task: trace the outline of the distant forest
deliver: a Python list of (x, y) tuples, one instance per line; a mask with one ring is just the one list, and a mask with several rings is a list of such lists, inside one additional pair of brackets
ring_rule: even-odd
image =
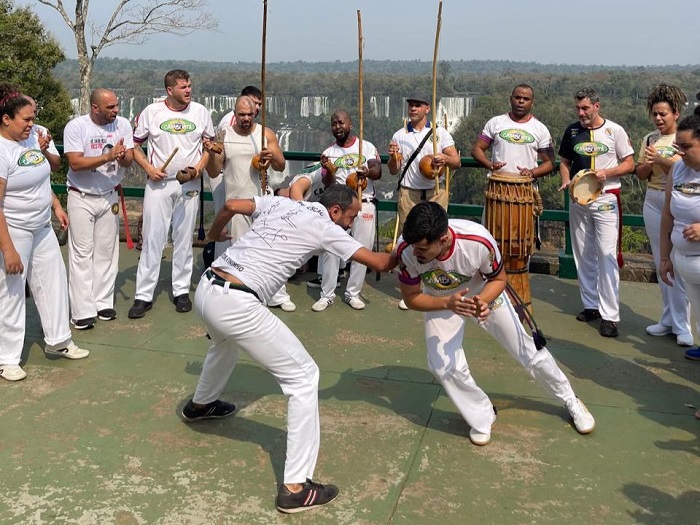
[[(475, 95), (475, 104), (471, 114), (462, 120), (453, 135), (463, 156), (469, 156), (472, 143), (487, 119), (509, 110), (508, 96), (515, 85), (526, 82), (534, 87), (536, 100), (533, 113), (548, 126), (557, 144), (566, 126), (576, 120), (572, 94), (582, 87), (591, 86), (601, 94), (601, 115), (622, 125), (630, 135), (634, 149), (638, 151), (642, 137), (654, 127), (646, 111), (646, 97), (653, 86), (663, 83), (678, 85), (690, 99), (685, 114), (692, 112), (700, 86), (700, 65), (653, 67), (612, 67), (501, 61), (444, 61), (439, 63), (437, 97)], [(121, 90), (124, 96), (152, 95), (162, 93), (164, 72), (174, 68), (185, 69), (192, 73), (195, 94), (236, 95), (244, 85), (260, 83), (260, 65), (253, 63), (104, 59), (97, 60), (92, 87), (107, 87)], [(283, 62), (267, 64), (267, 94), (300, 96), (319, 95), (328, 96), (333, 107), (348, 109), (356, 124), (358, 103), (357, 62), (331, 62)], [(431, 63), (423, 61), (380, 61), (368, 60), (363, 63), (365, 97), (376, 94), (392, 97), (390, 118), (365, 117), (365, 138), (376, 144), (381, 153), (386, 153), (391, 134), (402, 125), (403, 108), (393, 102), (416, 90), (431, 92)], [(483, 204), (484, 170), (462, 169), (457, 172), (452, 189), (451, 202)], [(290, 114), (284, 121), (280, 117), (268, 116), (268, 125), (275, 130), (282, 126), (316, 131), (327, 134), (330, 143), (329, 115), (305, 118)], [(625, 213), (641, 214), (644, 188), (631, 174), (623, 180)], [(77, 62), (69, 59), (55, 68), (55, 76), (73, 93), (78, 89)], [(541, 188), (547, 209), (563, 208), (563, 196), (557, 190), (559, 183), (557, 175), (543, 181)], [(394, 182), (385, 169), (386, 185), (391, 186)]]

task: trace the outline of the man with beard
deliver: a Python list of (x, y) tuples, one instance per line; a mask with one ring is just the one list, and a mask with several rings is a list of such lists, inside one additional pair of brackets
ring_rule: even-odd
[[(213, 179), (222, 175), (226, 199), (245, 199), (262, 196), (261, 173), (252, 166), (253, 156), (259, 155), (261, 165), (279, 171), (283, 171), (286, 163), (275, 134), (270, 128), (265, 128), (265, 147), (261, 149), (263, 127), (254, 122), (258, 109), (255, 99), (248, 96), (241, 96), (236, 101), (234, 108), (234, 119), (232, 125), (226, 124), (220, 130), (224, 145), (222, 153), (210, 152), (207, 171)], [(250, 229), (251, 219), (247, 215), (236, 214), (231, 219), (228, 229), (231, 239), (235, 241)], [(297, 309), (283, 285), (267, 305), (274, 307), (279, 306), (283, 311), (291, 312)], [(231, 241), (217, 242), (215, 252), (218, 257), (231, 245)]]
[[(534, 102), (534, 89), (526, 84), (519, 84), (513, 90), (510, 97), (511, 111), (492, 118), (488, 121), (474, 143), (471, 152), (473, 158), (485, 168), (489, 170), (488, 177), (497, 172), (498, 177), (520, 176), (533, 181), (550, 173), (554, 167), (554, 153), (551, 135), (547, 127), (530, 113)], [(517, 243), (517, 256), (511, 256), (511, 246), (506, 242), (499, 244), (499, 249), (504, 257), (505, 266), (511, 283), (528, 308), (531, 304), (531, 296), (528, 271), (532, 247), (529, 236), (524, 239), (512, 239), (513, 243)], [(498, 232), (503, 232), (509, 242), (511, 239), (511, 231), (524, 232), (533, 232), (534, 225), (533, 216), (524, 216), (520, 213), (512, 215), (504, 219), (497, 211), (488, 207), (485, 211), (486, 225), (495, 225), (495, 229), (490, 232), (500, 242)], [(530, 193), (531, 187), (523, 188), (518, 184), (524, 196)], [(491, 158), (487, 158), (486, 151), (491, 148)], [(541, 163), (538, 167), (538, 158)]]
[[(171, 70), (165, 76), (164, 82), (167, 93), (165, 100), (148, 105), (139, 116), (134, 134), (134, 159), (144, 170), (148, 178), (144, 196), (143, 237), (143, 247), (137, 270), (135, 301), (128, 313), (128, 318), (141, 318), (152, 306), (153, 297), (159, 274), (162, 254), (166, 242), (169, 226), (172, 221), (173, 250), (172, 271), (172, 293), (177, 312), (188, 312), (193, 308), (189, 295), (193, 262), (192, 238), (199, 202), (200, 177), (207, 163), (209, 154), (205, 147), (214, 136), (214, 130), (210, 114), (206, 107), (191, 100), (192, 85), (189, 74), (183, 70)], [(194, 167), (196, 176), (181, 185), (175, 174), (188, 167)], [(146, 141), (148, 146), (148, 158), (142, 151), (140, 147)], [(176, 153), (164, 171), (163, 166), (177, 147)]]
[(278, 488), (276, 507), (282, 513), (295, 513), (328, 503), (339, 494), (336, 485), (323, 485), (312, 481), (320, 448), (320, 424), (318, 406), (319, 368), (303, 345), (290, 329), (264, 306), (297, 268), (312, 256), (326, 250), (343, 259), (360, 261), (378, 271), (387, 271), (396, 265), (395, 255), (371, 252), (345, 233), (359, 212), (361, 204), (353, 191), (345, 185), (331, 185), (321, 196), (319, 203), (299, 202), (284, 197), (256, 196), (250, 199), (229, 199), (217, 216), (209, 233), (210, 238), (219, 238), (225, 225), (238, 213), (252, 218), (251, 229), (230, 246), (202, 276), (195, 295), (196, 310), (202, 317), (211, 340), (194, 396), (183, 408), (182, 417), (187, 422), (228, 417), (234, 413), (236, 406), (218, 398), (226, 387), (242, 350), (273, 375), (288, 400), (287, 417), (287, 446), (283, 477)]
[(409, 213), (396, 249), (402, 296), (411, 309), (424, 312), (428, 366), (470, 427), (469, 438), (474, 445), (484, 446), (490, 442), (492, 427), (496, 420), (496, 410), (486, 393), (476, 384), (469, 367), (463, 341), (467, 318), (478, 323), (518, 362), (543, 389), (556, 398), (566, 407), (578, 432), (586, 435), (594, 430), (595, 420), (586, 407), (576, 396), (568, 380), (542, 341), (537, 342), (526, 333), (505, 291), (506, 281), (502, 260), (494, 239), (482, 225), (467, 220), (449, 219), (444, 209), (436, 202), (420, 202)]
[(128, 120), (120, 116), (117, 96), (112, 91), (101, 88), (93, 91), (90, 97), (90, 113), (72, 120), (66, 126), (64, 132), (64, 150), (69, 166), (67, 177), (68, 199), (67, 210), (69, 218), (68, 256), (69, 276), (69, 294), (72, 324), (78, 329), (93, 329), (96, 317), (104, 321), (115, 320), (114, 299), (115, 283), (118, 272), (119, 242), (119, 221), (118, 186), (123, 180), (125, 169), (132, 164), (134, 147), (131, 126)]
[[(398, 222), (398, 233), (402, 232), (404, 222), (408, 213), (419, 201), (436, 201), (446, 210), (449, 203), (449, 196), (444, 188), (444, 182), (441, 183), (441, 191), (436, 192), (435, 181), (422, 175), (419, 169), (420, 160), (427, 155), (433, 155), (431, 162), (433, 169), (442, 169), (446, 166), (452, 169), (460, 168), (461, 160), (453, 138), (445, 128), (436, 127), (437, 141), (437, 151), (433, 151), (433, 141), (431, 137), (431, 124), (428, 119), (431, 108), (428, 95), (424, 93), (415, 93), (406, 98), (409, 124), (394, 133), (388, 148), (389, 155), (388, 168), (392, 175), (399, 174), (397, 202)], [(397, 305), (402, 310), (408, 309), (403, 299)]]
[[(362, 208), (357, 220), (353, 224), (351, 235), (366, 248), (371, 249), (375, 239), (375, 226), (376, 204), (374, 181), (381, 177), (381, 163), (377, 150), (373, 144), (367, 141), (362, 140), (362, 158), (360, 158), (360, 141), (352, 132), (352, 123), (350, 115), (345, 110), (336, 110), (331, 117), (331, 129), (336, 141), (322, 153), (321, 164), (325, 166), (331, 164), (331, 170), (335, 171), (336, 184), (346, 184), (349, 176), (354, 173), (356, 184), (363, 185), (366, 181), (366, 186), (362, 191)], [(319, 312), (324, 310), (334, 302), (341, 260), (330, 253), (324, 253), (319, 257), (320, 277), (307, 283), (309, 288), (321, 288), (321, 298), (311, 306), (313, 311)], [(366, 266), (358, 262), (352, 262), (343, 301), (357, 311), (365, 308), (365, 304), (359, 297), (366, 275)]]

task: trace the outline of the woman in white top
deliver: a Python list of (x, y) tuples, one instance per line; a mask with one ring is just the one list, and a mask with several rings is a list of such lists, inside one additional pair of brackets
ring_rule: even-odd
[[(682, 161), (675, 164), (672, 169), (666, 185), (666, 196), (661, 225), (660, 243), (661, 249), (661, 261), (660, 274), (666, 284), (675, 285), (678, 276), (683, 279), (696, 321), (700, 326), (700, 108), (696, 108), (695, 114), (683, 119), (678, 126), (676, 133), (676, 147)], [(696, 347), (686, 351), (687, 358), (700, 361), (700, 349)]]
[[(652, 90), (647, 99), (647, 109), (657, 129), (644, 137), (641, 144), (635, 172), (639, 179), (648, 182), (643, 211), (644, 222), (657, 272), (660, 266), (659, 241), (661, 218), (664, 202), (666, 179), (674, 163), (681, 159), (673, 146), (680, 114), (687, 101), (685, 94), (678, 87), (662, 84)], [(682, 279), (677, 279), (672, 288), (659, 279), (662, 301), (662, 312), (659, 322), (646, 327), (646, 332), (653, 336), (664, 336), (668, 334), (675, 334), (677, 343), (682, 346), (692, 346), (693, 340), (690, 325), (690, 308)]]
[(45, 343), (45, 353), (75, 359), (85, 358), (90, 354), (73, 343), (69, 326), (67, 281), (65, 267), (56, 236), (50, 223), (52, 206), (63, 228), (68, 226), (68, 218), (51, 189), (50, 182), (51, 169), (43, 150), (47, 145), (39, 142), (38, 135), (31, 133), (35, 116), (33, 105), (12, 84), (2, 83), (0, 87), (0, 313), (0, 377), (13, 382), (23, 379), (27, 376), (20, 366), (25, 334), (25, 284), (28, 280), (41, 321)]

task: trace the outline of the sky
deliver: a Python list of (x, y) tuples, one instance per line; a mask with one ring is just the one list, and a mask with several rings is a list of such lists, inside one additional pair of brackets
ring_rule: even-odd
[[(611, 0), (587, 5), (569, 0), (542, 0), (489, 2), (465, 0), (443, 0), (438, 56), (440, 60), (505, 60), (559, 64), (647, 66), (700, 64), (700, 32), (694, 2), (675, 0), (652, 2), (641, 0)], [(357, 9), (361, 11), (364, 60), (433, 60), (439, 0), (268, 0), (266, 62), (295, 61), (355, 61), (358, 57)], [(231, 62), (261, 62), (263, 0), (208, 0), (210, 10), (220, 20), (218, 32), (198, 31), (188, 36), (154, 35), (143, 45), (116, 45), (105, 48), (100, 56), (136, 59), (201, 60)], [(68, 59), (77, 57), (72, 34), (56, 11), (33, 0), (16, 0), (16, 5), (29, 5), (61, 44)], [(92, 0), (90, 18), (98, 22), (106, 20), (117, 0)], [(63, 0), (72, 17), (75, 0)]]

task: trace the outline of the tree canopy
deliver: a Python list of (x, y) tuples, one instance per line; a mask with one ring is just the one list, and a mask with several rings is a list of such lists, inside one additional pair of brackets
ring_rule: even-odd
[(54, 136), (60, 136), (64, 126), (72, 112), (70, 98), (67, 91), (60, 82), (53, 77), (53, 68), (65, 59), (64, 55), (59, 45), (52, 36), (47, 33), (37, 16), (27, 7), (16, 8), (10, 0), (0, 0), (0, 33), (4, 36), (0, 41), (0, 69), (3, 73), (3, 80), (17, 84), (24, 93), (34, 98), (42, 109), (37, 121), (51, 129)]

